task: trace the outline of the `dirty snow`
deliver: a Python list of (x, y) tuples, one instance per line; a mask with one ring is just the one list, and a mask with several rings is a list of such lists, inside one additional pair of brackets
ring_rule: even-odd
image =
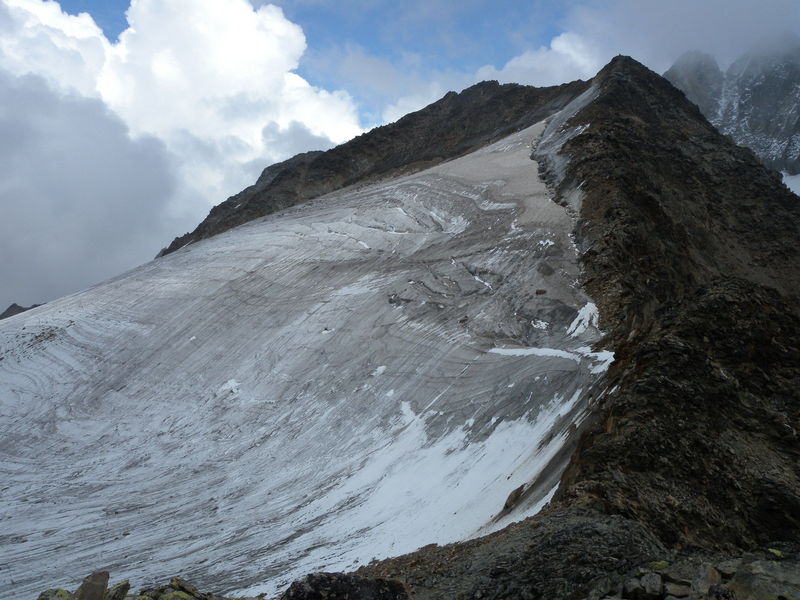
[[(586, 296), (575, 284), (579, 274), (570, 217), (552, 201), (529, 155), (542, 123), (477, 152), (416, 174), (335, 193), (189, 246), (96, 287), (0, 322), (0, 467), (2, 471), (0, 596), (13, 600), (33, 597), (48, 586), (75, 588), (85, 574), (102, 567), (138, 586), (163, 582), (176, 573), (217, 592), (274, 591), (309, 571), (348, 568), (434, 542), (445, 543), (484, 533), (538, 511), (555, 483), (537, 479), (571, 434), (569, 419), (586, 408), (588, 390), (613, 358), (613, 353), (588, 350), (598, 337), (592, 313), (570, 323), (546, 315), (586, 313)], [(523, 484), (540, 491), (495, 523), (510, 491)], [(538, 322), (548, 339), (546, 348), (527, 348), (526, 335)], [(481, 207), (485, 192), (497, 206)]]

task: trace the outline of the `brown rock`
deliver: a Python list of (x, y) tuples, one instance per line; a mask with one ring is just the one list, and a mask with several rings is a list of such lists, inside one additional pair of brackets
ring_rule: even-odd
[(105, 600), (125, 600), (126, 597), (130, 589), (130, 584), (128, 580), (123, 581), (118, 583), (109, 588), (105, 595)]
[(667, 582), (664, 587), (665, 594), (680, 598), (689, 596), (692, 594), (692, 590), (690, 586), (671, 582)]
[(707, 594), (710, 587), (714, 584), (718, 584), (722, 582), (721, 574), (713, 567), (709, 565), (702, 565), (698, 574), (692, 581), (692, 590), (701, 594)]
[(75, 593), (75, 600), (103, 600), (107, 589), (110, 574), (106, 571), (97, 571), (86, 577), (78, 589)]

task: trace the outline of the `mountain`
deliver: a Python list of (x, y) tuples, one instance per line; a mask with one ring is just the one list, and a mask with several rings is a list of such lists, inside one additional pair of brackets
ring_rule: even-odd
[(450, 92), (438, 101), (391, 124), (377, 128), (329, 151), (304, 153), (266, 168), (256, 183), (213, 208), (206, 219), (193, 231), (175, 239), (159, 255), (168, 254), (188, 244), (217, 234), (251, 220), (354, 184), (421, 169), (464, 154), (551, 115), (585, 90), (588, 84), (582, 80), (562, 85), (542, 88), (510, 84), (501, 85), (496, 82), (482, 82), (459, 93)]
[[(204, 588), (228, 595), (276, 594), (297, 578), (283, 598), (629, 598), (791, 598), (800, 594), (800, 269), (800, 200), (750, 151), (723, 135), (669, 82), (628, 57), (618, 57), (537, 122), (517, 121), (516, 129), (425, 169), (408, 156), (409, 169), (377, 175), (196, 241), (119, 278), (0, 324), (0, 450), (3, 456), (3, 596), (20, 598), (53, 585), (67, 586), (96, 568), (150, 587), (179, 572)], [(177, 579), (146, 594), (151, 600), (211, 599)], [(356, 572), (351, 575), (304, 575), (319, 570)]]
[(8, 318), (40, 306), (39, 304), (35, 304), (29, 307), (25, 307), (17, 304), (13, 302), (7, 309), (0, 314), (0, 320)]
[(800, 37), (788, 34), (741, 56), (723, 73), (713, 57), (696, 51), (685, 54), (663, 75), (671, 82), (686, 93), (687, 97), (698, 105), (706, 117), (723, 133), (730, 136), (738, 143), (754, 150), (769, 167), (796, 175), (800, 172), (800, 50)]
[[(4, 571), (0, 595), (17, 598), (39, 592), (45, 579), (61, 584), (74, 574), (101, 567), (145, 585), (179, 573), (219, 591), (274, 591), (316, 568), (344, 570), (381, 558), (493, 531), (534, 513), (550, 498), (573, 447), (591, 396), (614, 354), (598, 346), (597, 308), (576, 282), (580, 277), (570, 215), (553, 202), (529, 153), (545, 126), (540, 120), (555, 111), (522, 100), (588, 87), (582, 83), (542, 92), (517, 86), (484, 85), (464, 92), (467, 100), (488, 90), (511, 103), (484, 117), (492, 106), (478, 101), (454, 123), (419, 128), (418, 137), (449, 130), (459, 141), (479, 134), (458, 128), (472, 121), (484, 142), (471, 152), (434, 166), (347, 187), (199, 241), (86, 292), (60, 299), (0, 326), (0, 445), (4, 469), (2, 498)], [(391, 136), (383, 128), (357, 142), (386, 156), (405, 156), (403, 149), (423, 144), (410, 134)], [(450, 95), (421, 115), (442, 111), (447, 119), (463, 101)], [(484, 143), (499, 128), (509, 130), (492, 143)], [(333, 151), (325, 161), (345, 160)]]

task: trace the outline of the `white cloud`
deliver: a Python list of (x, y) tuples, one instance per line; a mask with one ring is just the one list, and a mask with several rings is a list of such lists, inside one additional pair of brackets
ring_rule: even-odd
[(489, 66), (482, 67), (476, 74), (476, 80), (496, 79), (503, 83), (512, 82), (540, 86), (557, 85), (571, 80), (591, 78), (605, 64), (603, 53), (583, 35), (573, 32), (565, 32), (554, 38), (548, 47), (541, 47), (535, 50), (528, 50), (510, 60), (500, 69)]
[(44, 79), (30, 75), (19, 77), (0, 69), (0, 176), (0, 205), (4, 214), (0, 222), (0, 277), (3, 308), (12, 302), (27, 304), (45, 301), (99, 282), (150, 258), (160, 245), (164, 244), (175, 225), (163, 212), (175, 186), (171, 158), (161, 141), (147, 135), (131, 141), (125, 124), (99, 100), (55, 92)]
[[(181, 186), (172, 201), (173, 213), (196, 222), (213, 205), (250, 184), (254, 160), (268, 164), (288, 157), (282, 149), (298, 145), (278, 138), (295, 136), (302, 130), (301, 140), (341, 143), (361, 132), (354, 103), (346, 92), (317, 89), (293, 72), (307, 45), (301, 28), (287, 20), (279, 8), (267, 4), (256, 9), (246, 0), (133, 0), (127, 12), (129, 26), (112, 45), (87, 13), (75, 17), (62, 12), (57, 2), (46, 0), (5, 0), (6, 8), (1, 16), (0, 65), (16, 74), (30, 73), (43, 76), (62, 89), (71, 89), (89, 97), (99, 97), (121, 117), (134, 135), (154, 134), (179, 158)], [(267, 125), (274, 131), (270, 139), (261, 134)]]
[(459, 90), (478, 81), (490, 79), (540, 86), (555, 85), (576, 79), (589, 79), (616, 54), (628, 54), (659, 73), (664, 72), (685, 50), (698, 49), (715, 54), (723, 66), (761, 41), (773, 38), (788, 30), (800, 35), (800, 2), (796, 0), (661, 0), (585, 0), (573, 5), (563, 20), (563, 30), (546, 45), (538, 45), (524, 50), (501, 66), (486, 65), (471, 73), (433, 72), (410, 81), (403, 94), (384, 111), (385, 120), (398, 118), (403, 111), (416, 110), (435, 99), (433, 91)]
[(17, 75), (34, 74), (47, 78), (51, 83), (64, 89), (74, 89), (87, 96), (97, 96), (96, 83), (110, 47), (102, 32), (89, 15), (72, 16), (63, 13), (56, 2), (35, 0), (4, 0), (0, 5), (0, 66)]
[(408, 113), (416, 111), (441, 98), (448, 90), (438, 81), (432, 81), (418, 86), (414, 93), (402, 96), (395, 102), (388, 105), (383, 111), (381, 116), (384, 123), (389, 123), (397, 120)]
[[(129, 26), (114, 44), (109, 41), (88, 14), (67, 15), (54, 0), (1, 0), (0, 5), (0, 69), (20, 78), (29, 75), (42, 77), (62, 110), (54, 110), (54, 117), (70, 118), (66, 105), (83, 97), (110, 108), (128, 130), (107, 140), (107, 160), (91, 152), (89, 145), (72, 145), (87, 173), (98, 173), (96, 162), (109, 172), (116, 172), (108, 160), (124, 158), (126, 145), (140, 139), (161, 140), (157, 155), (170, 157), (168, 163), (176, 183), (168, 197), (158, 194), (164, 218), (175, 219), (172, 230), (155, 245), (142, 249), (151, 257), (174, 236), (194, 227), (210, 207), (254, 182), (262, 167), (300, 152), (343, 142), (361, 132), (354, 102), (346, 92), (318, 89), (293, 72), (307, 45), (302, 29), (286, 19), (281, 9), (267, 4), (256, 9), (246, 0), (133, 0), (127, 12)], [(87, 196), (80, 197), (82, 209), (90, 212), (91, 201), (100, 205), (108, 199), (86, 180)], [(26, 119), (21, 103), (4, 109), (9, 121)], [(75, 131), (54, 122), (53, 135), (74, 135)], [(60, 203), (76, 202), (78, 194), (61, 196)], [(34, 186), (24, 186), (26, 194), (45, 193)], [(113, 240), (108, 241), (103, 252), (114, 254)], [(47, 298), (32, 298), (36, 301), (48, 300), (58, 293), (52, 287)], [(10, 249), (14, 255), (27, 256), (27, 251)], [(35, 143), (45, 144), (44, 137), (34, 137)], [(155, 151), (153, 144), (138, 147)], [(43, 150), (30, 156), (40, 157), (47, 153)], [(39, 198), (24, 199), (35, 204)], [(65, 284), (63, 291), (75, 289)], [(129, 259), (133, 255), (120, 249)]]

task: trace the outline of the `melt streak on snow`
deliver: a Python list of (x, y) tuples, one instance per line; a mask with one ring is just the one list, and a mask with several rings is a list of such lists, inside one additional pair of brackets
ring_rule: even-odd
[[(591, 352), (588, 346), (600, 336), (589, 300), (579, 288), (571, 218), (549, 198), (530, 157), (541, 123), (464, 157), (414, 175), (337, 192), (185, 248), (96, 287), (0, 323), (0, 548), (0, 596), (27, 599), (48, 586), (75, 586), (90, 570), (109, 569), (113, 579), (131, 578), (135, 588), (180, 573), (203, 587), (227, 593), (269, 592), (310, 571), (348, 569), (433, 542), (444, 543), (484, 533), (536, 512), (550, 498), (562, 467), (558, 453), (586, 406), (586, 391), (613, 359), (611, 352)], [(528, 490), (510, 512), (500, 513), (509, 494), (524, 484)]]

